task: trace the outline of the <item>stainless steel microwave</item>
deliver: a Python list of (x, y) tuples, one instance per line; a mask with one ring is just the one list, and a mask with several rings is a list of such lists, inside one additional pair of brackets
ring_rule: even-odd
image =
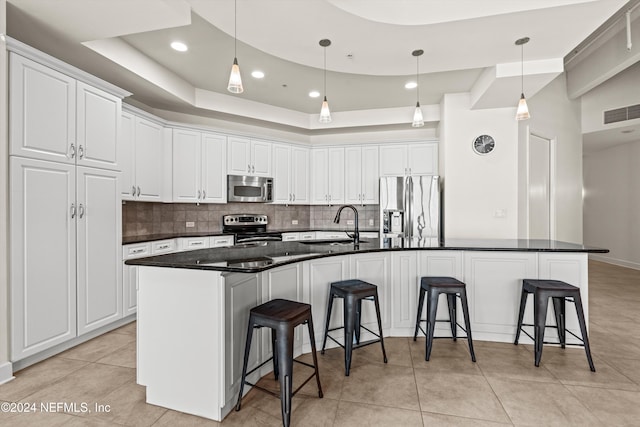
[(227, 199), (228, 202), (255, 202), (268, 203), (273, 201), (273, 179), (264, 177), (248, 176), (228, 175), (227, 186), (228, 190)]

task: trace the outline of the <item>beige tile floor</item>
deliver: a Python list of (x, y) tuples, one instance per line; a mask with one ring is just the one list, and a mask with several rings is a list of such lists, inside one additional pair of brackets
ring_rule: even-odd
[[(319, 360), (324, 399), (317, 398), (314, 382), (310, 382), (293, 400), (292, 424), (299, 426), (424, 426), (428, 425), (461, 426), (529, 425), (540, 426), (609, 426), (640, 425), (640, 311), (640, 272), (597, 262), (590, 262), (590, 336), (597, 373), (590, 372), (582, 349), (545, 347), (541, 367), (534, 368), (531, 346), (475, 341), (477, 363), (471, 363), (464, 341), (437, 340), (430, 362), (424, 362), (424, 339), (394, 338), (385, 339), (390, 363), (383, 365), (379, 346), (373, 345), (355, 351), (350, 377), (344, 377), (342, 350), (328, 350)], [(0, 426), (212, 426), (220, 423), (146, 404), (144, 388), (135, 384), (135, 324), (130, 324), (17, 373), (15, 380), (0, 387), (0, 402), (81, 402), (110, 405), (110, 411), (99, 413), (48, 413), (0, 414)], [(280, 401), (259, 391), (252, 391), (245, 397), (241, 412), (231, 412), (222, 425), (247, 425), (281, 426)], [(261, 380), (267, 386), (276, 386), (270, 375)], [(300, 371), (294, 378), (301, 379), (306, 372)]]

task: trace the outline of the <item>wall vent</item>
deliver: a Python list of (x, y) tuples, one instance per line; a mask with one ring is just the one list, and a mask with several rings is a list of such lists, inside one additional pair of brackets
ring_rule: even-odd
[(630, 106), (611, 110), (604, 112), (604, 124), (608, 124), (618, 122), (640, 118), (640, 104)]

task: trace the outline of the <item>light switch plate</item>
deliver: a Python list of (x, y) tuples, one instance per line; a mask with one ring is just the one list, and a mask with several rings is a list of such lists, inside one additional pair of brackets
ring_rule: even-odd
[(186, 227), (189, 228), (195, 227), (195, 222), (187, 221), (186, 223)]
[(292, 220), (292, 225), (298, 225), (298, 220)]

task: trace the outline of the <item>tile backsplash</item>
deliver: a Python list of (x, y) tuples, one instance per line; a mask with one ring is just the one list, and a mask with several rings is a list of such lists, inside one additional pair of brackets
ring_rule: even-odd
[[(240, 203), (216, 204), (202, 204), (198, 206), (194, 204), (174, 203), (155, 203), (126, 201), (122, 206), (123, 237), (129, 237), (156, 234), (196, 232), (220, 232), (222, 228), (222, 216), (227, 214), (240, 213), (263, 214), (267, 215), (269, 219), (269, 228), (278, 230), (315, 229), (351, 229), (353, 225), (347, 225), (348, 221), (354, 218), (353, 212), (348, 209), (344, 210), (339, 224), (334, 224), (333, 220), (339, 206), (293, 205), (256, 204)], [(377, 229), (379, 224), (378, 205), (356, 206), (359, 213), (359, 226), (363, 229)], [(194, 227), (186, 227), (186, 222), (194, 222)], [(293, 220), (297, 220), (298, 224), (293, 224)], [(372, 220), (374, 225), (370, 225)]]

